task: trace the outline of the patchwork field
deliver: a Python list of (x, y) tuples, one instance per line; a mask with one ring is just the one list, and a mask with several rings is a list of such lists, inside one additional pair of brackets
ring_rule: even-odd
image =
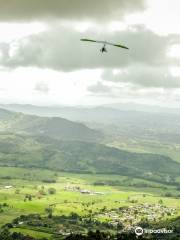
[[(168, 187), (164, 185), (146, 181), (146, 187), (142, 187), (143, 180), (139, 179), (129, 179), (128, 177), (113, 175), (103, 175), (75, 174), (36, 169), (12, 168), (0, 167), (0, 225), (2, 226), (8, 223), (13, 223), (13, 227), (10, 231), (25, 233), (40, 239), (44, 237), (48, 239), (58, 233), (63, 236), (69, 233), (72, 227), (74, 231), (82, 232), (86, 230), (83, 224), (76, 220), (80, 218), (85, 220), (89, 219), (97, 221), (102, 224), (101, 228), (108, 229), (112, 231), (117, 231), (117, 224), (121, 221), (124, 229), (146, 220), (151, 221), (158, 217), (159, 222), (179, 216), (180, 211), (179, 200), (179, 193), (173, 185)], [(22, 217), (18, 220), (14, 221), (18, 216), (36, 214), (45, 220), (60, 217), (58, 221), (49, 223), (43, 226), (37, 226), (33, 223), (29, 224), (29, 220)], [(124, 214), (129, 215), (129, 221), (123, 221)], [(66, 231), (64, 230), (67, 220), (70, 228)], [(76, 222), (71, 226), (69, 222)], [(143, 209), (143, 211), (136, 211), (139, 209)], [(170, 191), (172, 195), (167, 195)], [(156, 208), (156, 211), (151, 210)]]

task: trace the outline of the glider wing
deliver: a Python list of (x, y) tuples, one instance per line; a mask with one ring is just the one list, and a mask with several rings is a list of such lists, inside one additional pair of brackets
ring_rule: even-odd
[(99, 41), (88, 39), (84, 39), (86, 38), (82, 39), (81, 40), (81, 41), (85, 41), (89, 42), (100, 43), (109, 45), (122, 48), (126, 49), (130, 49), (129, 48), (123, 45), (110, 43), (110, 42), (103, 41)]
[(81, 41), (96, 42), (97, 42), (97, 41), (89, 39), (81, 39)]
[(128, 47), (118, 44), (113, 44), (113, 46), (120, 47), (120, 48), (129, 49)]
[(125, 49), (129, 49), (129, 48), (125, 46), (120, 44), (116, 44), (107, 42), (106, 44), (111, 45), (117, 47), (124, 48)]

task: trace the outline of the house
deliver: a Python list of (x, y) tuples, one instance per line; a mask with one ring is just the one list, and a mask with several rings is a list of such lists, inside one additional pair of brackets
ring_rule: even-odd
[(4, 189), (10, 189), (14, 187), (10, 185), (9, 185), (5, 186), (4, 185)]
[(90, 194), (91, 192), (90, 191), (85, 189), (86, 190), (81, 190), (80, 193), (83, 194)]

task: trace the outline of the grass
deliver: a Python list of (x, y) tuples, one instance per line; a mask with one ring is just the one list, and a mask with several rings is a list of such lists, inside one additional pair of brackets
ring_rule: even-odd
[[(33, 169), (30, 170), (29, 178), (24, 179), (24, 174), (28, 173), (29, 169), (13, 168), (6, 168), (0, 167), (0, 178), (11, 174), (11, 179), (1, 179), (0, 198), (0, 204), (7, 203), (10, 207), (3, 208), (3, 212), (0, 213), (0, 226), (12, 221), (12, 220), (21, 215), (26, 215), (34, 213), (38, 213), (42, 216), (47, 216), (45, 209), (52, 205), (53, 207), (53, 215), (70, 215), (73, 211), (79, 215), (86, 216), (90, 209), (94, 213), (105, 207), (110, 210), (113, 208), (118, 208), (123, 206), (136, 205), (137, 203), (132, 203), (128, 201), (134, 199), (140, 204), (142, 203), (157, 204), (162, 198), (163, 204), (168, 207), (177, 208), (176, 215), (180, 215), (179, 199), (171, 197), (172, 198), (163, 197), (161, 194), (167, 191), (171, 191), (172, 193), (177, 194), (177, 191), (171, 186), (166, 191), (163, 184), (157, 184), (159, 188), (137, 188), (137, 187), (121, 185), (117, 186), (95, 186), (94, 183), (98, 181), (117, 180), (121, 183), (126, 183), (127, 177), (114, 175), (98, 175), (66, 173), (60, 172), (56, 173), (52, 171)], [(49, 239), (51, 236), (43, 232), (37, 232), (32, 229), (16, 228), (11, 231), (21, 232), (39, 238), (45, 237)], [(75, 191), (68, 191), (64, 188), (68, 186), (72, 188), (75, 186), (95, 192), (101, 192), (105, 195), (85, 195)], [(45, 177), (52, 177), (56, 179), (56, 183), (45, 183), (39, 180)], [(31, 194), (33, 196), (32, 201), (24, 201), (24, 199), (27, 194)], [(51, 195), (47, 192), (49, 188), (56, 188), (56, 194)], [(46, 195), (42, 195), (38, 198), (38, 192), (43, 188)], [(3, 187), (7, 185), (11, 185), (14, 187), (8, 190)], [(132, 179), (133, 182), (144, 181), (140, 179)], [(17, 195), (17, 189), (19, 190)]]
[(45, 239), (50, 239), (52, 235), (48, 233), (37, 231), (28, 229), (18, 228), (15, 228), (11, 229), (11, 232), (15, 232), (24, 234), (25, 235), (31, 236), (38, 239), (47, 238)]
[(157, 141), (150, 141), (139, 139), (131, 140), (133, 139), (128, 139), (127, 141), (119, 139), (119, 140), (106, 144), (113, 147), (116, 147), (120, 149), (129, 151), (133, 152), (144, 153), (149, 153), (160, 154), (171, 157), (174, 160), (178, 162), (180, 162), (180, 144), (172, 143), (161, 143)]

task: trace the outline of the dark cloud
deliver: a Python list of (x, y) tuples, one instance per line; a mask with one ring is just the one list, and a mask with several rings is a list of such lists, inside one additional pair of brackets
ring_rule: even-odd
[[(65, 28), (61, 26), (55, 26), (46, 31), (21, 40), (16, 43), (16, 51), (12, 54), (8, 54), (8, 51), (10, 51), (11, 45), (6, 44), (0, 47), (4, 55), (1, 59), (0, 64), (12, 68), (23, 66), (36, 66), (42, 68), (48, 68), (65, 71), (70, 71), (78, 69), (93, 68), (115, 68), (126, 67), (133, 64), (146, 64), (152, 66), (164, 66), (172, 62), (166, 53), (174, 38), (177, 42), (177, 36), (159, 36), (147, 29), (141, 26), (135, 26), (121, 32), (112, 32), (110, 33), (106, 31), (100, 33), (100, 32), (89, 31), (84, 34), (82, 34), (69, 28)], [(105, 40), (104, 39), (117, 43), (121, 43), (127, 45), (131, 50), (127, 50), (109, 46), (107, 54), (101, 54), (99, 50), (101, 45), (92, 43), (80, 42), (80, 37), (86, 37)]]
[(92, 0), (88, 1), (82, 0), (5, 0), (0, 0), (0, 20), (9, 21), (16, 21), (39, 20), (48, 20), (51, 18), (66, 19), (70, 20), (77, 19), (81, 20), (84, 19), (99, 20), (101, 21), (105, 19), (109, 20), (111, 18), (117, 19), (122, 18), (125, 14), (139, 10), (144, 9), (144, 0), (100, 0), (102, 1)]
[(176, 77), (172, 75), (170, 71), (167, 68), (158, 66), (159, 67), (154, 67), (146, 65), (134, 65), (124, 69), (122, 69), (122, 71), (116, 74), (113, 74), (113, 70), (107, 70), (102, 74), (102, 78), (106, 81), (108, 81), (116, 83), (124, 82), (125, 83), (130, 83), (137, 87), (138, 86), (141, 88), (162, 88), (166, 89), (175, 88), (180, 88), (180, 77)]

